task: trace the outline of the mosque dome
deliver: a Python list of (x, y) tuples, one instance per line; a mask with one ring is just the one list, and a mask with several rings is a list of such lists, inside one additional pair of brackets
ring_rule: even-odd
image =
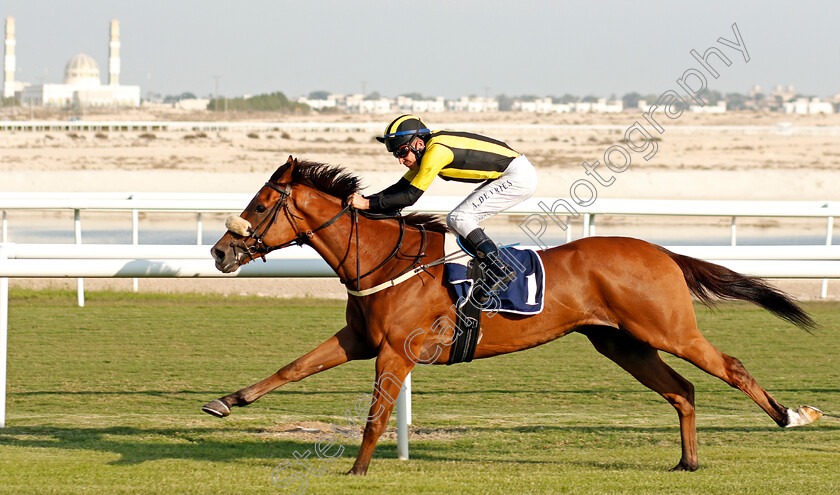
[(84, 54), (80, 54), (73, 57), (67, 64), (65, 68), (65, 75), (64, 84), (79, 87), (95, 87), (100, 86), (100, 77), (99, 68), (95, 60), (89, 56)]

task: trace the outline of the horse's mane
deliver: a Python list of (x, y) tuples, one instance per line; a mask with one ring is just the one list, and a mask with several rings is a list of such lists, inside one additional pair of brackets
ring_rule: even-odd
[[(301, 160), (296, 163), (293, 169), (292, 176), (293, 182), (302, 183), (342, 200), (359, 191), (361, 187), (361, 182), (359, 178), (339, 166), (332, 166), (315, 162)], [(448, 228), (438, 215), (423, 213), (411, 213), (402, 217), (408, 225), (419, 227), (432, 231), (444, 233), (448, 232)], [(276, 182), (287, 169), (288, 164), (284, 164), (276, 170), (269, 180), (271, 182)]]

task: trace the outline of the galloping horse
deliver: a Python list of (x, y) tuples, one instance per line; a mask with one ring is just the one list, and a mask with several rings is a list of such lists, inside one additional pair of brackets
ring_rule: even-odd
[[(448, 360), (454, 327), (441, 328), (441, 322), (451, 322), (454, 290), (444, 283), (444, 265), (433, 263), (443, 257), (446, 228), (435, 216), (416, 214), (390, 219), (371, 219), (344, 205), (344, 199), (359, 189), (358, 179), (339, 168), (289, 158), (262, 187), (241, 215), (228, 219), (228, 230), (211, 250), (218, 269), (226, 273), (275, 249), (301, 242), (312, 246), (335, 271), (350, 292), (346, 309), (346, 326), (322, 344), (260, 382), (205, 404), (203, 411), (221, 417), (229, 415), (233, 406), (246, 406), (276, 388), (352, 360), (375, 358), (376, 383), (359, 454), (349, 474), (365, 475), (378, 440), (384, 430), (403, 381), (415, 364), (444, 364)], [(683, 452), (674, 470), (697, 470), (698, 464), (693, 385), (661, 360), (659, 350), (678, 356), (746, 393), (781, 427), (801, 426), (817, 420), (823, 413), (813, 407), (785, 408), (758, 384), (737, 359), (722, 353), (702, 336), (696, 325), (691, 295), (707, 303), (714, 297), (750, 301), (807, 330), (815, 322), (788, 297), (758, 278), (741, 275), (718, 265), (676, 254), (656, 245), (632, 238), (590, 237), (539, 252), (546, 270), (544, 311), (528, 317), (503, 313), (481, 318), (482, 333), (474, 358), (485, 358), (539, 346), (575, 331), (587, 336), (596, 349), (667, 400), (678, 412)]]

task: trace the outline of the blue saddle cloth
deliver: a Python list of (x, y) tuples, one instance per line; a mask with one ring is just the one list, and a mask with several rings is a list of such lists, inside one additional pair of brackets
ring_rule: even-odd
[[(520, 249), (512, 247), (500, 248), (500, 255), (505, 262), (517, 272), (517, 277), (504, 288), (490, 298), (482, 308), (483, 311), (498, 311), (530, 315), (540, 313), (543, 308), (545, 284), (543, 263), (536, 252), (530, 249)], [(466, 264), (450, 263), (445, 263), (445, 270), (447, 281), (453, 286), (458, 298), (457, 306), (461, 307), (467, 302), (475, 281), (467, 278), (467, 268)]]

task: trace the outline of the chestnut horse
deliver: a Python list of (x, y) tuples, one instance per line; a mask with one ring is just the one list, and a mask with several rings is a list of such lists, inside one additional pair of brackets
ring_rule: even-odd
[[(345, 198), (359, 189), (358, 180), (341, 169), (289, 158), (262, 187), (241, 215), (228, 219), (228, 230), (212, 249), (217, 268), (226, 274), (269, 251), (302, 242), (314, 248), (335, 271), (349, 291), (345, 326), (322, 344), (260, 382), (205, 404), (203, 411), (221, 417), (229, 415), (233, 406), (246, 406), (274, 389), (352, 360), (375, 358), (376, 381), (360, 450), (349, 474), (365, 474), (405, 377), (416, 364), (446, 364), (453, 335), (453, 289), (443, 282), (444, 265), (433, 263), (443, 256), (446, 227), (435, 216), (414, 214), (392, 219), (371, 219), (345, 206)], [(787, 296), (758, 278), (741, 275), (718, 265), (676, 254), (653, 244), (630, 238), (590, 237), (539, 252), (546, 270), (544, 311), (529, 317), (501, 313), (481, 316), (481, 335), (474, 358), (486, 358), (539, 346), (576, 330), (586, 336), (596, 349), (667, 400), (678, 413), (683, 451), (675, 470), (696, 470), (698, 463), (693, 385), (661, 360), (659, 350), (678, 356), (746, 393), (782, 428), (810, 424), (822, 415), (815, 407), (786, 408), (755, 382), (738, 359), (722, 353), (702, 336), (696, 325), (691, 294), (708, 303), (713, 296), (750, 301), (807, 330), (815, 322)]]

